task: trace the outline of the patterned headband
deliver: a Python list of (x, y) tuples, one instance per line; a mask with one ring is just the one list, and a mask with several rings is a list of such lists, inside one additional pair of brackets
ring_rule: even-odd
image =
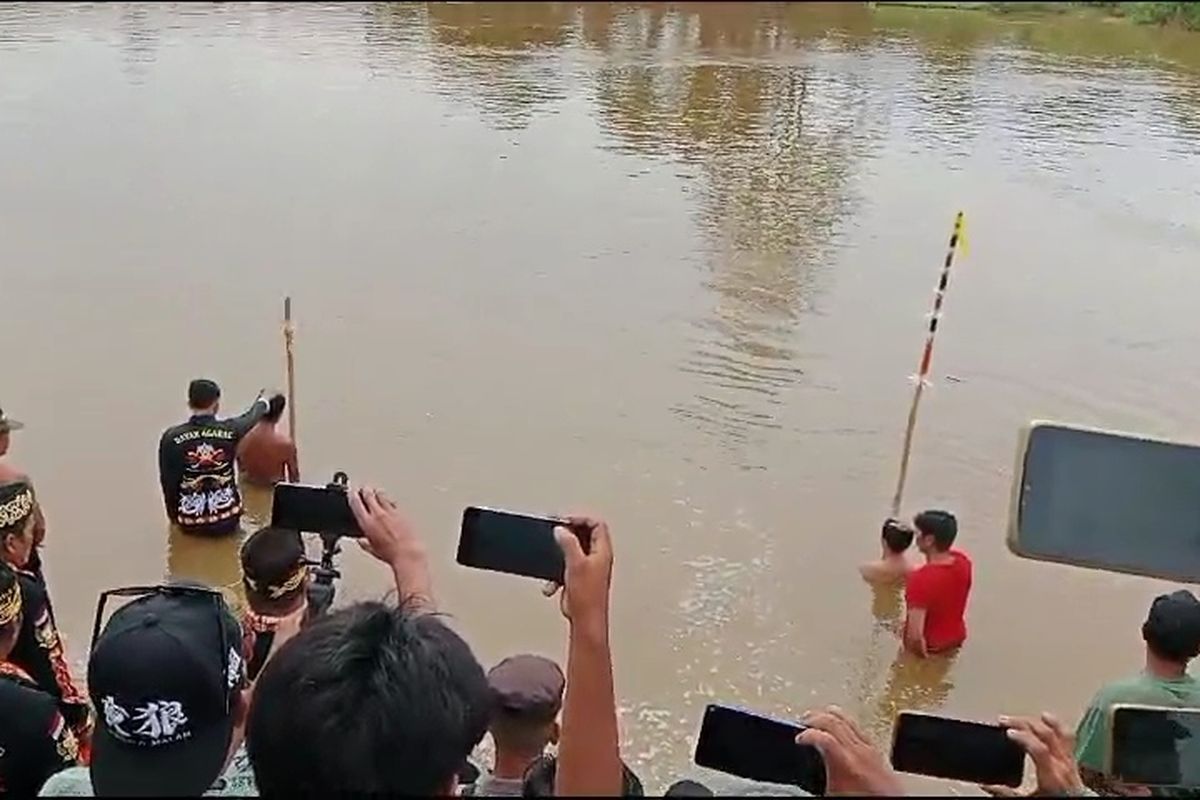
[(7, 625), (12, 622), (20, 615), (22, 608), (22, 601), (18, 583), (15, 580), (13, 584), (10, 588), (0, 595), (0, 627)]
[(280, 585), (261, 588), (252, 578), (244, 575), (244, 580), (251, 589), (261, 594), (266, 594), (271, 601), (278, 599), (296, 590), (304, 581), (307, 575), (307, 565), (302, 565)]
[(27, 488), (8, 501), (0, 504), (0, 528), (6, 528), (22, 521), (33, 511), (33, 494)]

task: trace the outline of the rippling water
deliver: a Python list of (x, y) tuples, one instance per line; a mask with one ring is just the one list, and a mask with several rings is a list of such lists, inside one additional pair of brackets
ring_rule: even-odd
[[(825, 701), (850, 706), (882, 737), (897, 707), (941, 707), (965, 717), (1048, 708), (1074, 719), (1097, 682), (1138, 667), (1138, 625), (1157, 583), (1016, 561), (1001, 544), (1016, 428), (1036, 416), (1194, 438), (1200, 328), (1200, 37), (1077, 18), (1028, 20), (848, 4), (0, 5), (0, 332), (8, 353), (0, 403), (27, 423), (12, 456), (33, 473), (48, 505), (50, 577), (72, 657), (80, 661), (97, 591), (175, 573), (231, 584), (238, 573), (233, 546), (167, 539), (153, 471), (156, 435), (183, 414), (183, 385), (199, 373), (220, 379), (233, 406), (281, 378), (278, 298), (292, 293), (298, 313), (298, 406), (304, 470), (314, 481), (339, 468), (401, 496), (432, 545), (440, 594), (487, 663), (520, 648), (563, 654), (562, 620), (533, 584), (453, 567), (457, 514), (470, 502), (536, 510), (595, 507), (611, 517), (619, 544), (614, 624), (627, 756), (655, 788), (686, 764), (703, 704), (717, 698), (787, 715)], [(852, 567), (875, 552), (878, 523), (886, 509), (928, 302), (953, 213), (967, 210), (970, 254), (956, 264), (909, 482), (911, 509), (935, 503), (957, 509), (978, 568), (969, 645), (955, 664), (894, 664), (894, 605), (863, 590)], [(380, 569), (347, 551), (343, 597), (373, 596), (387, 587)]]

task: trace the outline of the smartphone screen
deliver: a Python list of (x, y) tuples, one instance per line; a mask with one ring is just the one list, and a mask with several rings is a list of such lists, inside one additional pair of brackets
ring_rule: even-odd
[(695, 752), (694, 760), (697, 765), (751, 780), (798, 786), (816, 796), (824, 795), (826, 779), (824, 762), (815, 747), (798, 745), (795, 741), (797, 735), (805, 729), (802, 725), (773, 719), (735, 708), (718, 705), (708, 705), (705, 711)]
[(274, 487), (271, 524), (275, 527), (313, 533), (336, 533), (346, 536), (358, 537), (362, 536), (348, 502), (347, 490), (302, 484), (280, 483)]
[(561, 519), (524, 515), (481, 507), (469, 507), (464, 510), (456, 562), (465, 566), (558, 582), (562, 582), (565, 568), (564, 557), (552, 531), (563, 523)]
[(1110, 772), (1119, 782), (1149, 786), (1200, 786), (1200, 709), (1170, 709), (1117, 705), (1113, 710)]
[(1185, 582), (1195, 581), (1200, 574), (1200, 445), (1155, 440), (1135, 435), (1046, 423), (1034, 423), (1022, 434), (1012, 492), (1008, 540), (1011, 551), (1024, 557)]
[(1008, 738), (1006, 729), (998, 725), (992, 725), (902, 711), (897, 720), (893, 737), (892, 764), (897, 771), (980, 784), (1019, 786), (1023, 780), (1025, 753), (1020, 745)]

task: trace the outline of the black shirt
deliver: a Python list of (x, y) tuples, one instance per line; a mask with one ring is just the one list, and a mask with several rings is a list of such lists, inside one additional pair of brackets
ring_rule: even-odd
[(10, 664), (0, 663), (0, 743), (0, 797), (34, 797), (51, 775), (77, 764), (78, 757), (77, 741), (59, 711), (53, 698), (42, 691)]
[(260, 397), (246, 413), (234, 418), (218, 420), (212, 415), (194, 415), (187, 422), (164, 431), (159, 444), (159, 464), (160, 480), (167, 516), (184, 531), (208, 534), (222, 534), (231, 532), (237, 528), (243, 509), (235, 474), (235, 462), (238, 443), (268, 411), (268, 400)]
[(89, 727), (89, 702), (71, 677), (60, 635), (57, 630), (52, 609), (35, 550), (35, 557), (25, 568), (16, 570), (24, 611), (22, 623), (8, 661), (22, 669), (34, 682), (38, 688), (54, 700), (70, 726), (82, 735)]

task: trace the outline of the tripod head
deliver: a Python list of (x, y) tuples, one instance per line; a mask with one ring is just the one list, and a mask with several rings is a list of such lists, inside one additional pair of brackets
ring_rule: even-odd
[[(341, 534), (337, 532), (323, 531), (319, 533), (322, 543), (322, 554), (319, 562), (309, 564), (311, 574), (313, 579), (309, 587), (309, 603), (312, 608), (314, 617), (326, 613), (333, 603), (336, 591), (334, 580), (342, 577), (334, 562), (335, 557), (341, 552), (339, 541)], [(326, 488), (348, 491), (348, 475), (342, 471), (337, 471)]]

